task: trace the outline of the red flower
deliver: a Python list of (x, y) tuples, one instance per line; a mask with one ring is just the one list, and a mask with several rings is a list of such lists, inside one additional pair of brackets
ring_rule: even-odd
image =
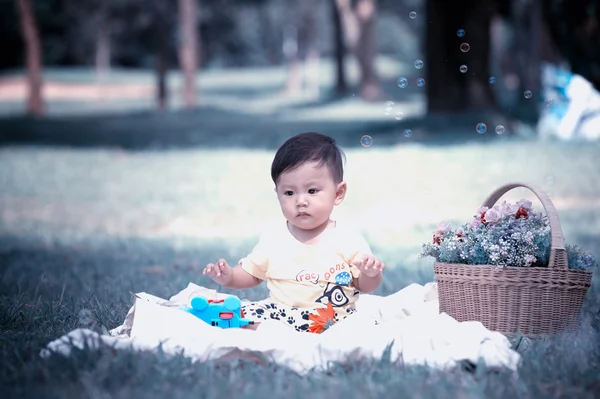
[(441, 244), (442, 240), (443, 240), (443, 236), (439, 234), (435, 233), (433, 235), (433, 243), (438, 245)]
[(478, 218), (481, 222), (482, 224), (486, 226), (488, 223), (485, 219), (485, 215), (486, 211), (482, 211), (479, 215)]
[(516, 219), (523, 217), (526, 219), (528, 218), (528, 214), (527, 210), (523, 207), (519, 207), (519, 208), (517, 211), (516, 216), (515, 214)]
[(335, 318), (334, 320), (335, 312), (331, 302), (328, 301), (327, 308), (316, 309), (317, 314), (309, 314), (309, 321), (312, 322), (308, 329), (313, 333), (321, 333), (326, 330), (334, 324), (335, 324)]

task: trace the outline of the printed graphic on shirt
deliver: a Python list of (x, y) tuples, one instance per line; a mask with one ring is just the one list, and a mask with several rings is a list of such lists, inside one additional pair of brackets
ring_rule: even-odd
[(349, 265), (345, 262), (341, 262), (329, 268), (322, 274), (314, 271), (302, 270), (296, 274), (295, 281), (302, 282), (309, 282), (316, 285), (319, 281), (325, 281), (329, 282), (333, 279), (337, 285), (348, 286), (352, 281), (352, 276)]
[[(318, 298), (315, 302), (323, 304), (331, 303), (333, 307), (342, 307), (346, 305), (350, 302), (350, 299), (342, 286), (328, 282), (324, 290), (323, 295)], [(359, 292), (355, 289), (352, 295), (357, 295)]]

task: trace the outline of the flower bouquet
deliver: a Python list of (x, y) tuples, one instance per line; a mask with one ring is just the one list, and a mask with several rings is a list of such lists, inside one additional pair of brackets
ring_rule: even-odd
[[(514, 204), (504, 202), (491, 208), (484, 206), (478, 209), (472, 221), (455, 229), (444, 223), (438, 225), (431, 242), (422, 245), (421, 257), (431, 256), (438, 262), (469, 265), (476, 264), (493, 265), (497, 267), (509, 266), (518, 267), (548, 267), (551, 248), (551, 231), (548, 216), (533, 209), (531, 201), (522, 200)], [(593, 255), (577, 246), (565, 244), (569, 269), (576, 270), (590, 271), (598, 265)]]
[[(501, 187), (489, 196), (470, 222), (455, 228), (443, 223), (438, 226), (430, 242), (422, 245), (421, 257), (431, 256), (435, 259), (434, 270), (439, 292), (440, 312), (445, 312), (459, 321), (480, 321), (489, 329), (510, 335), (520, 333), (530, 336), (537, 336), (572, 330), (578, 327), (579, 315), (584, 298), (591, 283), (592, 269), (598, 265), (593, 255), (576, 246), (565, 245), (556, 211), (549, 198), (545, 193), (526, 184), (514, 183)], [(546, 210), (545, 214), (534, 210), (531, 201), (522, 200), (514, 204), (504, 202), (497, 204), (498, 199), (508, 191), (517, 187), (526, 187), (535, 193)]]

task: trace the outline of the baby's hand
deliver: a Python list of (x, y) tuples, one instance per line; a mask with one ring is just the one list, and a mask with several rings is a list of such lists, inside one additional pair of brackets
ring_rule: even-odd
[(215, 265), (211, 263), (207, 265), (203, 271), (203, 275), (209, 275), (210, 278), (218, 284), (228, 286), (226, 285), (230, 284), (233, 278), (233, 270), (224, 259), (220, 259)]
[(352, 263), (364, 274), (369, 277), (375, 277), (384, 270), (385, 264), (378, 259), (372, 255), (363, 255), (362, 257)]

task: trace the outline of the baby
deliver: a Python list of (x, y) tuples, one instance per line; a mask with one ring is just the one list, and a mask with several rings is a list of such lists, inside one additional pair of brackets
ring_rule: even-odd
[(234, 289), (249, 289), (266, 280), (270, 296), (265, 300), (244, 305), (242, 309), (244, 317), (255, 322), (252, 327), (256, 328), (261, 321), (268, 319), (279, 320), (298, 331), (320, 333), (356, 311), (355, 305), (360, 292), (371, 293), (379, 287), (385, 265), (371, 253), (370, 247), (359, 233), (330, 218), (333, 208), (342, 203), (347, 191), (347, 185), (343, 178), (342, 152), (331, 137), (319, 133), (307, 132), (288, 139), (278, 150), (272, 163), (271, 175), (285, 221), (266, 229), (249, 255), (241, 260), (237, 266), (232, 267), (222, 258), (215, 264), (208, 264), (203, 272), (220, 285)]

